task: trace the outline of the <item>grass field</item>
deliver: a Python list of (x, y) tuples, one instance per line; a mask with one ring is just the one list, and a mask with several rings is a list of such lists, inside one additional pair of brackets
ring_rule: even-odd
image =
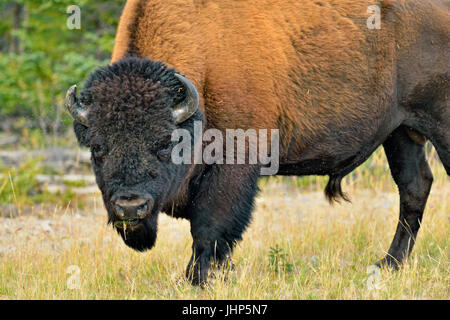
[(137, 253), (126, 247), (112, 228), (106, 225), (106, 213), (98, 194), (73, 201), (83, 201), (83, 206), (46, 204), (37, 206), (23, 205), (17, 216), (9, 217), (4, 213), (0, 219), (0, 298), (7, 299), (449, 299), (449, 233), (450, 211), (449, 207), (450, 185), (448, 178), (432, 150), (430, 156), (435, 180), (414, 251), (408, 262), (397, 272), (372, 270), (371, 265), (384, 255), (392, 239), (398, 220), (398, 197), (395, 186), (390, 177), (383, 153), (378, 151), (372, 158), (343, 182), (343, 188), (352, 199), (352, 203), (328, 205), (322, 191), (327, 179), (311, 177), (301, 178), (270, 178), (260, 182), (262, 190), (258, 198), (251, 225), (233, 254), (235, 269), (214, 273), (205, 288), (193, 287), (185, 280), (183, 274), (191, 252), (191, 239), (188, 222), (161, 215), (157, 243), (154, 249), (145, 253)]

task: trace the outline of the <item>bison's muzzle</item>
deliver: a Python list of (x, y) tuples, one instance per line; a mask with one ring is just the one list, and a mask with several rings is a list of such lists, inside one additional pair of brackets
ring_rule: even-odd
[(114, 209), (114, 212), (117, 220), (115, 224), (117, 227), (121, 227), (124, 225), (132, 227), (137, 225), (144, 219), (149, 217), (153, 207), (153, 198), (148, 194), (138, 194), (116, 193), (111, 199), (111, 203)]

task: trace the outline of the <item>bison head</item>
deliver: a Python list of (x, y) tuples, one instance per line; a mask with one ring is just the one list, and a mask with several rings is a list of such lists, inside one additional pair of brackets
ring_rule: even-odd
[(121, 235), (127, 245), (141, 251), (153, 247), (156, 238), (158, 212), (177, 195), (186, 180), (190, 166), (175, 164), (171, 161), (172, 142), (171, 137), (173, 130), (181, 127), (193, 133), (193, 121), (198, 120), (203, 121), (203, 114), (198, 108), (199, 98), (196, 90), (190, 81), (168, 68), (163, 63), (139, 58), (126, 58), (116, 63), (100, 68), (89, 76), (78, 100), (75, 85), (68, 90), (66, 98), (66, 108), (74, 119), (74, 129), (79, 143), (90, 148), (92, 155), (91, 159), (97, 183), (102, 193), (104, 203), (108, 212), (109, 220)]

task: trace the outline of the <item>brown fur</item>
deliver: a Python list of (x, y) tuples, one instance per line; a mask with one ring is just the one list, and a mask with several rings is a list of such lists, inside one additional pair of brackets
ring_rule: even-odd
[[(126, 2), (121, 18), (121, 22), (119, 26), (116, 34), (114, 51), (112, 57), (112, 61), (118, 61), (119, 57), (123, 57), (127, 52), (131, 42), (131, 31), (129, 25), (130, 22), (135, 21), (139, 13), (138, 12), (139, 8), (138, 7), (140, 0), (132, 0)], [(127, 22), (123, 24), (122, 22)]]
[[(293, 155), (284, 153), (285, 161), (297, 160), (297, 155), (308, 145), (317, 140), (316, 133), (329, 130), (331, 120), (344, 128), (348, 122), (358, 121), (361, 125), (374, 126), (373, 120), (382, 121), (386, 115), (388, 106), (384, 102), (391, 99), (396, 66), (394, 62), (400, 48), (405, 50), (416, 33), (412, 30), (397, 30), (398, 35), (392, 33), (395, 28), (386, 24), (396, 24), (397, 15), (402, 15), (408, 26), (417, 29), (422, 16), (426, 15), (426, 9), (413, 16), (405, 12), (394, 12), (404, 8), (403, 1), (382, 0), (383, 9), (394, 11), (382, 13), (391, 16), (383, 20), (382, 30), (368, 30), (366, 26), (367, 7), (378, 2), (370, 0), (309, 1), (233, 1), (229, 0), (189, 1), (132, 0), (127, 2), (119, 27), (112, 62), (118, 61), (132, 48), (141, 56), (163, 61), (186, 74), (204, 95), (201, 108), (205, 109), (208, 120), (215, 127), (232, 126), (260, 128), (273, 128), (283, 124), (282, 138), (285, 143), (290, 145)], [(375, 98), (379, 103), (368, 112), (364, 102)], [(350, 142), (356, 138), (349, 135), (344, 138)], [(254, 117), (255, 110), (262, 116)]]

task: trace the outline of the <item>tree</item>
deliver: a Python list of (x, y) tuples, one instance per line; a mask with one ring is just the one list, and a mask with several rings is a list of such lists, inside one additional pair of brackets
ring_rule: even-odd
[[(60, 127), (60, 119), (64, 125), (70, 122), (68, 117), (61, 110), (65, 93), (68, 87), (83, 80), (97, 67), (109, 63), (117, 25), (124, 1), (115, 0), (105, 1), (81, 0), (18, 0), (16, 1), (0, 2), (0, 121), (8, 117), (25, 117), (31, 120), (32, 125), (41, 128), (45, 133), (49, 130), (57, 131)], [(75, 1), (81, 10), (81, 29), (70, 30), (66, 23), (69, 16), (66, 11)]]

